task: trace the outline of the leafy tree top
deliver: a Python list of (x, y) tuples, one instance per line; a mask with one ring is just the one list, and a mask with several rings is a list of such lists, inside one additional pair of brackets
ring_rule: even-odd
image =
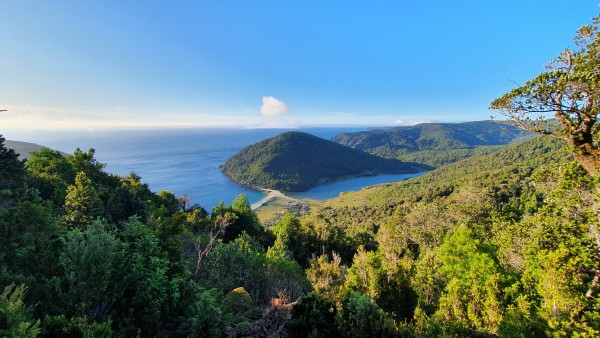
[(519, 127), (542, 134), (550, 135), (567, 140), (572, 148), (575, 157), (592, 176), (600, 173), (600, 153), (598, 141), (600, 130), (596, 122), (600, 107), (600, 45), (598, 28), (600, 23), (600, 16), (593, 19), (593, 23), (580, 28), (575, 37), (575, 49), (566, 49), (547, 66), (547, 70), (529, 81), (492, 102), (490, 108), (498, 111)]

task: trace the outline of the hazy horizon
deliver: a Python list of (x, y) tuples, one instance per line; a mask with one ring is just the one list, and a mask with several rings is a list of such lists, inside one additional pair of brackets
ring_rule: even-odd
[(0, 111), (0, 132), (13, 139), (12, 135), (34, 135), (42, 131), (61, 131), (192, 127), (281, 128), (334, 127), (343, 126), (384, 127), (431, 122), (457, 122), (489, 119), (488, 108), (490, 101), (542, 71), (544, 66), (565, 48), (574, 45), (572, 38), (579, 27), (589, 23), (598, 11), (598, 1), (567, 2), (517, 1), (464, 3), (439, 1), (406, 4), (381, 1), (358, 3), (340, 1), (287, 3), (265, 1), (245, 2), (162, 2), (126, 3), (115, 1), (88, 3), (64, 1), (24, 1), (0, 3), (0, 40), (4, 45), (0, 58)]

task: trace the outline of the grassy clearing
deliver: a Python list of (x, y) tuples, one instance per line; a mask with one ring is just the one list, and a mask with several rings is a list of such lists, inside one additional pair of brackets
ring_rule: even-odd
[(322, 207), (332, 207), (332, 208), (345, 206), (354, 207), (362, 206), (366, 205), (370, 196), (374, 193), (383, 189), (387, 184), (382, 184), (380, 185), (370, 186), (362, 189), (358, 191), (348, 192), (342, 192), (338, 197), (321, 202), (318, 204)]
[(286, 206), (288, 202), (293, 202), (293, 199), (285, 198), (273, 198), (255, 210), (254, 210), (257, 215), (259, 219), (262, 223), (273, 219), (276, 215), (281, 213), (286, 210)]

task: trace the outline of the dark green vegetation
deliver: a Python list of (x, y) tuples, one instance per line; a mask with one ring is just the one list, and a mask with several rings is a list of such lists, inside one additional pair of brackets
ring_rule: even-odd
[[(34, 143), (20, 141), (6, 140), (5, 143), (6, 147), (12, 149), (19, 154), (19, 159), (25, 159), (29, 157), (32, 152), (38, 151), (45, 147)], [(68, 154), (62, 153), (64, 156)]]
[(371, 195), (364, 206), (314, 209), (301, 219), (289, 212), (269, 230), (262, 227), (242, 194), (229, 207), (222, 204), (208, 211), (168, 192), (152, 193), (135, 173), (123, 178), (105, 173), (91, 151), (65, 156), (44, 148), (23, 162), (0, 141), (0, 336), (15, 337), (247, 337), (542, 337), (597, 336), (600, 332), (600, 245), (597, 241), (598, 180), (589, 176), (566, 152), (562, 143), (548, 138), (536, 138), (521, 144), (508, 146), (491, 154), (472, 157), (407, 181), (391, 184)]
[(104, 173), (103, 164), (95, 161), (93, 149), (85, 153), (79, 149), (65, 157), (58, 152), (43, 148), (23, 163), (14, 151), (4, 146), (4, 139), (0, 137), (0, 337), (213, 337), (247, 334), (269, 326), (252, 323), (266, 321), (280, 312), (266, 313), (272, 300), (279, 295), (296, 299), (310, 287), (300, 266), (272, 249), (275, 236), (260, 225), (245, 196), (238, 197), (230, 206), (218, 205), (209, 213), (199, 206), (191, 205), (185, 197), (177, 198), (169, 192), (152, 193), (135, 173), (122, 177)]
[(335, 142), (379, 156), (389, 158), (395, 158), (403, 161), (420, 163), (436, 167), (453, 162), (475, 155), (479, 155), (492, 152), (499, 145), (506, 145), (523, 139), (532, 134), (510, 125), (489, 121), (478, 121), (462, 123), (426, 123), (408, 127), (398, 127), (390, 129), (368, 131), (352, 133), (341, 133), (331, 139)]
[(349, 177), (389, 173), (414, 173), (428, 169), (428, 167), (411, 163), (406, 163), (396, 160), (381, 158), (304, 133), (298, 132), (288, 132), (246, 147), (226, 161), (222, 168), (224, 173), (234, 181), (240, 184), (253, 187), (276, 189), (286, 191), (304, 191), (323, 183)]

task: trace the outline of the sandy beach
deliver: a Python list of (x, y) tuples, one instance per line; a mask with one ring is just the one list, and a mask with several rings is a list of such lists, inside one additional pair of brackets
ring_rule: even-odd
[(264, 198), (257, 202), (251, 205), (251, 209), (254, 210), (258, 209), (260, 207), (264, 204), (273, 199), (278, 198), (291, 200), (295, 201), (296, 199), (291, 198), (285, 195), (281, 192), (277, 190), (274, 190), (266, 189), (263, 191), (267, 192), (267, 196), (264, 197)]

